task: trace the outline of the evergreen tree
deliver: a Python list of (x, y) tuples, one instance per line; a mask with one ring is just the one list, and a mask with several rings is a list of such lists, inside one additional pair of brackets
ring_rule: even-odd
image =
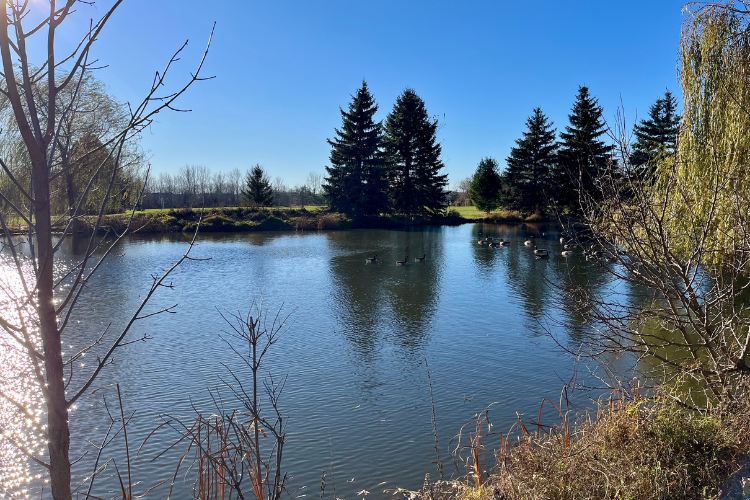
[(260, 165), (256, 164), (247, 174), (245, 188), (242, 192), (243, 201), (249, 206), (271, 206), (273, 203), (273, 191), (269, 177)]
[(612, 172), (613, 162), (611, 156), (614, 146), (608, 145), (599, 139), (607, 132), (607, 127), (602, 117), (603, 111), (596, 98), (590, 95), (587, 86), (580, 86), (576, 99), (569, 116), (570, 124), (561, 135), (559, 160), (554, 175), (556, 183), (558, 208), (572, 212), (577, 212), (580, 208), (578, 193), (600, 199), (601, 195), (596, 183)]
[(378, 108), (364, 80), (362, 86), (352, 98), (348, 111), (340, 110), (343, 122), (341, 129), (335, 129), (337, 138), (328, 141), (332, 148), (330, 155), (331, 166), (326, 168), (327, 176), (323, 185), (323, 194), (330, 207), (334, 210), (355, 215), (376, 215), (389, 210), (385, 164), (385, 159), (381, 148), (383, 135), (381, 122), (376, 122), (372, 119)]
[(398, 98), (386, 120), (386, 136), (385, 141), (389, 162), (389, 175), (392, 203), (396, 211), (408, 215), (429, 215), (442, 212), (445, 208), (447, 176), (439, 172), (444, 166), (440, 159), (441, 147), (436, 139), (437, 119), (430, 119), (423, 100), (411, 89), (406, 89)]
[(488, 157), (481, 160), (473, 177), (470, 189), (470, 198), (473, 203), (478, 209), (488, 213), (498, 208), (501, 185), (501, 179), (498, 170), (498, 162), (493, 158)]
[(517, 146), (512, 148), (510, 155), (506, 160), (507, 168), (503, 173), (502, 180), (505, 187), (502, 203), (511, 209), (526, 212), (542, 213), (553, 190), (552, 170), (557, 160), (556, 130), (552, 126), (540, 108), (534, 108), (532, 116), (527, 119), (526, 124), (528, 130), (523, 133), (523, 137), (515, 141)]
[(666, 155), (673, 156), (675, 152), (681, 117), (676, 113), (677, 101), (670, 91), (666, 91), (663, 97), (658, 98), (649, 110), (649, 117), (641, 121), (634, 129), (636, 140), (632, 147), (632, 153), (630, 157), (631, 164), (641, 175), (646, 176), (650, 175), (654, 172), (656, 160)]

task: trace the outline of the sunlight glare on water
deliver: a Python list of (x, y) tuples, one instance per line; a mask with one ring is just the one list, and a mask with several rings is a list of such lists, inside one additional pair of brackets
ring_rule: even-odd
[[(30, 480), (42, 481), (41, 475), (31, 470), (27, 454), (31, 454), (43, 460), (46, 449), (43, 436), (45, 427), (41, 392), (26, 350), (22, 344), (26, 336), (39, 349), (39, 342), (32, 308), (25, 299), (24, 287), (14, 262), (5, 254), (0, 254), (0, 317), (9, 323), (9, 328), (0, 329), (0, 491), (2, 498), (23, 499), (29, 498), (27, 488)], [(23, 270), (27, 283), (31, 275), (29, 265)]]

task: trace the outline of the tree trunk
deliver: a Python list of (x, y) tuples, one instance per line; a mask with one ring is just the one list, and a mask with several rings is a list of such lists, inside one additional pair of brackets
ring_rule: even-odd
[(37, 309), (39, 318), (47, 385), (45, 396), (48, 413), (48, 443), (51, 487), (54, 500), (71, 500), (71, 468), (69, 456), (70, 435), (68, 417), (68, 407), (65, 395), (64, 370), (60, 333), (58, 329), (54, 300), (53, 261), (54, 256), (52, 240), (49, 187), (46, 162), (40, 153), (41, 158), (33, 159), (33, 175), (39, 270), (37, 285), (38, 289), (38, 302)]

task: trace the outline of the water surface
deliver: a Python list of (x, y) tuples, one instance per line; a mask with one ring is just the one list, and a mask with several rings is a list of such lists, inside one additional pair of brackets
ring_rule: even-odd
[[(447, 474), (466, 474), (450, 460), (451, 440), (465, 423), (490, 405), (493, 430), (506, 432), (517, 421), (517, 412), (535, 419), (542, 398), (556, 399), (579, 367), (542, 331), (549, 324), (565, 343), (575, 336), (581, 320), (566, 311), (565, 298), (554, 285), (571, 266), (577, 266), (573, 278), (594, 286), (604, 280), (600, 270), (585, 263), (580, 255), (567, 260), (560, 256), (559, 234), (547, 227), (484, 226), (485, 234), (512, 240), (512, 246), (496, 249), (477, 244), (479, 224), (455, 227), (430, 227), (408, 231), (368, 230), (316, 233), (251, 233), (201, 236), (190, 255), (200, 260), (186, 262), (171, 277), (173, 288), (160, 290), (148, 307), (149, 312), (176, 305), (175, 314), (160, 314), (137, 322), (127, 339), (134, 342), (119, 350), (95, 386), (104, 388), (82, 399), (71, 416), (74, 456), (90, 451), (74, 468), (79, 482), (89, 473), (94, 455), (82, 435), (95, 441), (106, 431), (108, 419), (102, 396), (113, 405), (113, 382), (119, 382), (126, 411), (137, 410), (129, 426), (130, 443), (140, 444), (165, 414), (189, 419), (195, 411), (212, 412), (208, 390), (220, 387), (228, 365), (247, 381), (248, 375), (219, 336), (231, 330), (219, 313), (246, 313), (255, 300), (271, 313), (290, 314), (290, 329), (269, 355), (264, 372), (288, 377), (280, 406), (289, 423), (284, 459), (291, 496), (319, 496), (321, 475), (326, 470), (328, 497), (335, 483), (337, 498), (355, 498), (361, 489), (381, 498), (386, 487), (419, 488), (426, 474), (437, 475), (430, 392), (425, 359), (431, 371), (440, 450)], [(114, 336), (138, 306), (155, 276), (169, 267), (187, 250), (187, 236), (132, 236), (105, 262), (80, 299), (64, 341), (71, 351), (88, 344), (104, 332)], [(164, 428), (152, 436), (133, 463), (141, 491), (171, 476), (180, 453), (176, 448), (155, 461), (150, 461), (177, 439), (177, 433)], [(62, 259), (71, 265), (85, 251), (87, 239), (70, 238), (62, 248)], [(551, 259), (538, 261), (522, 241), (533, 233), (536, 243), (553, 251)], [(115, 490), (114, 480), (102, 478), (98, 495)], [(573, 401), (585, 405), (590, 394), (573, 394)], [(180, 499), (186, 496), (190, 488), (179, 479)], [(147, 498), (165, 498), (166, 490), (158, 488)], [(34, 479), (28, 488), (38, 496), (39, 481)], [(377, 254), (380, 262), (366, 265), (365, 258)], [(411, 262), (406, 266), (394, 265), (407, 254)], [(91, 368), (83, 365), (73, 385)], [(109, 453), (122, 453), (117, 440)], [(413, 257), (425, 255), (427, 260), (416, 264)]]

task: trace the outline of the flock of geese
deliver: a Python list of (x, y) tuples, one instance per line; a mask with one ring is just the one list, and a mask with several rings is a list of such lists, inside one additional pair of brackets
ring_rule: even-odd
[[(611, 261), (616, 260), (611, 256), (607, 255), (603, 250), (599, 250), (593, 246), (588, 249), (584, 248), (583, 253), (587, 261), (591, 260), (600, 259)], [(529, 247), (533, 247), (534, 256), (538, 259), (547, 259), (551, 255), (549, 250), (544, 248), (539, 248), (533, 241), (533, 235), (524, 241), (524, 246)], [(476, 241), (480, 245), (487, 245), (492, 248), (497, 248), (505, 246), (509, 246), (511, 242), (502, 238), (497, 239), (488, 236)], [(559, 241), (563, 246), (563, 250), (560, 255), (564, 257), (569, 257), (574, 255), (574, 249), (580, 245), (561, 237)], [(481, 230), (478, 236), (482, 236)]]
[[(379, 261), (376, 253), (374, 256), (366, 258), (366, 263), (369, 264), (380, 262)], [(407, 254), (403, 260), (397, 260), (396, 263), (397, 266), (403, 266), (409, 263), (409, 258)], [(421, 257), (417, 257), (413, 260), (416, 262), (424, 262), (426, 259), (426, 253)]]
[[(536, 259), (547, 259), (551, 256), (549, 249), (540, 248), (533, 242), (533, 235), (524, 241), (524, 246), (529, 247), (533, 247), (533, 251)], [(603, 259), (609, 261), (616, 260), (601, 250), (597, 250), (593, 246), (587, 249), (584, 249), (583, 253), (587, 261), (597, 259)], [(511, 245), (511, 242), (502, 238), (496, 239), (490, 236), (477, 240), (479, 245), (487, 245), (492, 248), (497, 248)], [(574, 249), (580, 245), (561, 237), (559, 241), (564, 246), (560, 256), (566, 257), (574, 256)], [(379, 262), (377, 254), (367, 258), (365, 263), (370, 264)], [(408, 264), (409, 259), (408, 255), (402, 260), (396, 260), (396, 266), (404, 266)], [(413, 262), (424, 262), (426, 258), (426, 253), (421, 257), (416, 257)], [(481, 229), (478, 233), (480, 237), (483, 235)]]

